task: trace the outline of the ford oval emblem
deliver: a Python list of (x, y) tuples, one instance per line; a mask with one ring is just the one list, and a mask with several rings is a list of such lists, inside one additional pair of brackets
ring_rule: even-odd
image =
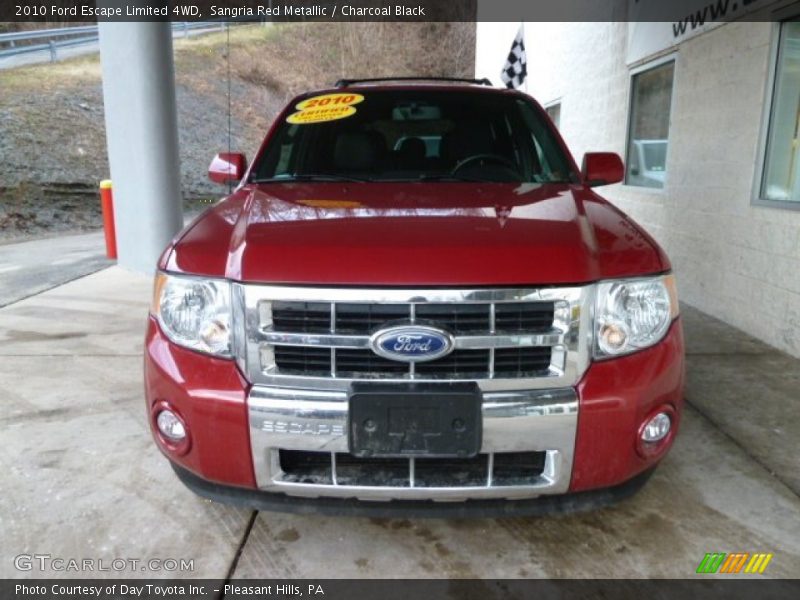
[(454, 344), (452, 336), (445, 331), (427, 326), (403, 325), (380, 330), (371, 337), (371, 347), (376, 354), (392, 360), (407, 362), (421, 362), (435, 360), (451, 352)]

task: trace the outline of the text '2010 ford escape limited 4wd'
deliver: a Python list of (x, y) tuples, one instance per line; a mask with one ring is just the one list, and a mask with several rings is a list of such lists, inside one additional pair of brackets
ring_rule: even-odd
[(336, 512), (469, 515), (529, 513), (600, 505), (635, 491), (669, 449), (676, 433), (683, 401), (684, 349), (675, 282), (667, 256), (649, 235), (591, 188), (622, 181), (623, 163), (614, 153), (587, 153), (580, 171), (544, 111), (528, 95), (467, 82), (395, 81), (350, 81), (294, 99), (276, 121), (251, 165), (240, 154), (219, 154), (210, 165), (210, 177), (219, 183), (238, 182), (236, 189), (179, 234), (160, 259), (146, 340), (145, 371), (147, 405), (155, 440), (184, 483), (205, 497), (263, 508)]

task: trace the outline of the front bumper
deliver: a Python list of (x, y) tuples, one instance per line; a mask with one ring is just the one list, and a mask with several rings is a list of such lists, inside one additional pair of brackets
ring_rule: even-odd
[(320, 514), (334, 516), (352, 516), (378, 518), (484, 518), (523, 517), (581, 512), (594, 510), (617, 503), (635, 494), (647, 481), (653, 473), (652, 468), (616, 486), (597, 490), (543, 496), (510, 502), (503, 500), (469, 500), (462, 502), (434, 502), (430, 500), (396, 500), (384, 502), (364, 502), (351, 498), (306, 498), (218, 484), (204, 479), (177, 465), (171, 463), (176, 475), (187, 487), (200, 496), (218, 502), (250, 509), (301, 514)]
[[(363, 500), (418, 500), (431, 499), (450, 501), (485, 498), (502, 498), (513, 499), (534, 497), (544, 493), (565, 493), (568, 489), (572, 467), (578, 409), (577, 394), (572, 388), (552, 390), (487, 393), (483, 395), (483, 435), (480, 459), (486, 461), (485, 476), (470, 481), (470, 485), (459, 484), (457, 480), (447, 485), (424, 485), (415, 475), (416, 463), (412, 458), (406, 461), (407, 474), (387, 483), (382, 481), (380, 466), (371, 466), (375, 477), (370, 477), (370, 466), (363, 466), (366, 482), (359, 485), (342, 484), (337, 477), (336, 456), (348, 452), (347, 424), (348, 418), (347, 392), (325, 392), (253, 386), (248, 399), (252, 457), (257, 485), (262, 490), (308, 497), (353, 497)], [(281, 450), (295, 450), (330, 455), (330, 477), (324, 477), (324, 482), (301, 480), (284, 472), (280, 460)], [(544, 464), (542, 470), (510, 483), (493, 476), (495, 455), (525, 452), (544, 452)]]
[[(177, 452), (153, 430), (157, 444), (188, 481), (205, 480), (210, 485), (280, 493), (272, 496), (294, 496), (308, 499), (371, 500), (414, 502), (429, 500), (478, 502), (510, 499), (521, 501), (539, 496), (615, 487), (652, 468), (668, 451), (677, 430), (683, 399), (684, 371), (681, 319), (677, 319), (664, 340), (655, 346), (626, 357), (593, 363), (576, 387), (484, 393), (482, 454), (489, 458), (498, 453), (532, 451), (545, 453), (544, 466), (540, 473), (519, 485), (494, 485), (490, 474), (483, 485), (415, 487), (411, 460), (409, 483), (401, 485), (337, 485), (335, 476), (327, 483), (299, 481), (284, 476), (279, 458), (281, 449), (335, 454), (347, 451), (347, 393), (325, 392), (249, 385), (234, 362), (212, 358), (176, 346), (165, 338), (152, 318), (147, 332), (145, 360), (146, 393), (152, 428), (157, 406), (166, 401), (188, 424), (190, 443)], [(661, 407), (667, 407), (676, 415), (671, 434), (662, 442), (643, 453), (638, 443), (641, 423)]]

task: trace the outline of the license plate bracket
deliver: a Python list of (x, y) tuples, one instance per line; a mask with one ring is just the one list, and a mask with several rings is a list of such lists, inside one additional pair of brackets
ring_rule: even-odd
[(349, 397), (348, 440), (350, 453), (358, 457), (390, 457), (465, 458), (477, 455), (480, 450), (482, 438), (482, 393), (475, 382), (437, 384), (433, 383), (386, 384), (354, 382), (351, 386)]

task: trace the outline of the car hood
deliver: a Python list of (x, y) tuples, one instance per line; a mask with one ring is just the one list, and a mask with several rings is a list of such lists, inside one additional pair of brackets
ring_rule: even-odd
[(165, 253), (161, 266), (167, 270), (256, 282), (294, 284), (415, 286), (420, 285), (538, 285), (584, 283), (604, 278), (634, 276), (669, 270), (669, 261), (654, 241), (621, 211), (584, 186), (563, 184), (415, 183), (301, 183), (246, 185), (196, 219), (176, 241), (171, 252)]

